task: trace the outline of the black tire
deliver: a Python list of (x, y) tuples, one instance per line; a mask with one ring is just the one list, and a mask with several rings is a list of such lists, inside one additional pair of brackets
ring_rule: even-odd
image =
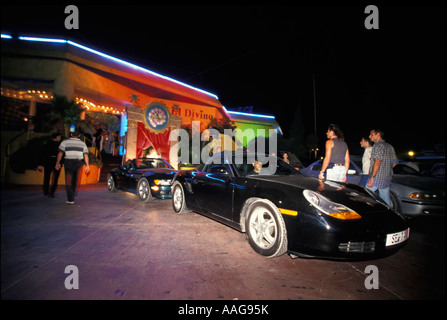
[(172, 199), (172, 203), (173, 209), (175, 213), (180, 214), (186, 213), (191, 211), (187, 208), (185, 201), (185, 195), (184, 190), (182, 185), (179, 181), (175, 181), (172, 186), (171, 189)]
[(395, 193), (390, 191), (390, 197), (393, 209), (400, 214), (402, 214), (402, 211), (400, 203), (398, 198), (396, 194)]
[(138, 181), (137, 188), (137, 195), (139, 196), (140, 200), (144, 202), (148, 202), (153, 200), (153, 197), (151, 193), (150, 185), (147, 179), (146, 178), (142, 178)]
[(249, 206), (246, 220), (245, 221), (245, 230), (248, 241), (251, 247), (259, 254), (266, 257), (271, 258), (280, 256), (287, 252), (288, 246), (286, 227), (282, 216), (277, 207), (270, 201), (266, 199), (260, 199), (252, 202)]
[(107, 188), (109, 192), (113, 192), (117, 191), (117, 187), (114, 179), (112, 175), (113, 174), (108, 174), (107, 179)]

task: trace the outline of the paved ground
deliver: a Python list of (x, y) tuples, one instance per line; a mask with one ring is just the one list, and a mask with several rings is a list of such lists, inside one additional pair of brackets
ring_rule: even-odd
[[(266, 259), (256, 254), (248, 244), (243, 234), (195, 213), (177, 215), (172, 212), (170, 200), (156, 200), (150, 203), (142, 203), (136, 195), (120, 191), (110, 194), (103, 183), (81, 187), (74, 206), (65, 205), (66, 198), (63, 187), (58, 189), (55, 199), (44, 198), (39, 187), (25, 186), (3, 186), (1, 196), (1, 299), (88, 299), (125, 300), (138, 299), (177, 300), (311, 300), (335, 299), (357, 300), (445, 299), (445, 219), (413, 219), (409, 244), (393, 256), (378, 260), (358, 262), (343, 262), (308, 259), (292, 259), (287, 255), (272, 259)], [(364, 269), (369, 265), (377, 266), (379, 273), (379, 289), (366, 289), (365, 284), (368, 275)], [(79, 276), (79, 289), (67, 289), (64, 283), (75, 284), (73, 270), (64, 273), (66, 266), (75, 265)]]

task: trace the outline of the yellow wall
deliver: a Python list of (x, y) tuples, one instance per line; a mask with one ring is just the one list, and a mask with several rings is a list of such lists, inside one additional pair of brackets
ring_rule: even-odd
[[(36, 170), (25, 170), (25, 173), (21, 174), (12, 172), (11, 170), (7, 170), (4, 178), (4, 182), (12, 184), (33, 185), (43, 185), (43, 181), (44, 173)], [(81, 185), (88, 184), (93, 184), (99, 182), (100, 174), (101, 169), (94, 165), (90, 165), (90, 172), (87, 176), (84, 171), (84, 165), (81, 171)], [(58, 180), (58, 185), (65, 185), (65, 172), (63, 167)]]

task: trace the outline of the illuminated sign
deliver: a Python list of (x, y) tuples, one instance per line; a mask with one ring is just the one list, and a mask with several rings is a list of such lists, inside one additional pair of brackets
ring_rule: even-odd
[(187, 106), (182, 106), (180, 107), (176, 105), (175, 104), (172, 108), (172, 114), (178, 116), (182, 118), (182, 123), (186, 123), (194, 121), (201, 121), (205, 123), (207, 123), (213, 119), (214, 119), (215, 115), (213, 112), (210, 112), (210, 108), (204, 108), (204, 109), (191, 106), (185, 107)]

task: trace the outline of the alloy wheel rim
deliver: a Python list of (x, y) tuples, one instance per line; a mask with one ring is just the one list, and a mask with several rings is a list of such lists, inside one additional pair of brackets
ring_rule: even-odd
[(148, 196), (148, 183), (144, 180), (142, 180), (140, 184), (139, 191), (139, 193), (141, 198), (146, 199)]
[(264, 208), (260, 207), (254, 210), (250, 217), (249, 225), (250, 231), (252, 238), (256, 245), (263, 249), (270, 249), (275, 243), (277, 238), (278, 230), (277, 224), (274, 217), (272, 213)]
[(113, 185), (113, 179), (110, 175), (107, 182), (108, 189), (111, 190)]
[(182, 204), (182, 196), (180, 188), (177, 187), (174, 192), (174, 205), (176, 210), (179, 210)]

